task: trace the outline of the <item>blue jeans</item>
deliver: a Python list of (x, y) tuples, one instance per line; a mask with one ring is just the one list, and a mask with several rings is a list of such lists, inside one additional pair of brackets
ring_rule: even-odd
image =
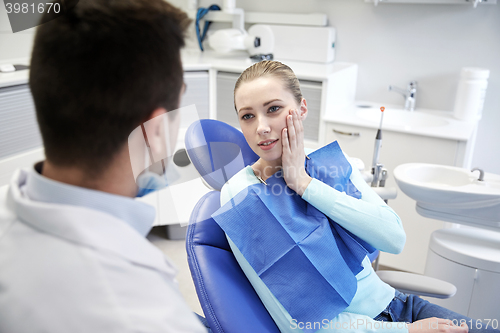
[[(412, 323), (419, 320), (434, 317), (452, 320), (455, 324), (459, 325), (464, 321), (467, 323), (470, 333), (489, 332), (487, 333), (500, 333), (500, 330), (494, 329), (499, 327), (498, 319), (492, 322), (494, 318), (474, 320), (437, 305), (431, 303), (415, 295), (410, 295), (402, 293), (397, 290), (394, 298), (384, 311), (374, 318), (375, 321), (400, 322)], [(492, 327), (493, 322), (494, 326)]]

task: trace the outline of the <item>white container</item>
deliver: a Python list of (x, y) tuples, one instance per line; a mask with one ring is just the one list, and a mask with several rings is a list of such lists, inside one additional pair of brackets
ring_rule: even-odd
[(236, 0), (224, 0), (223, 3), (223, 11), (227, 12), (228, 13), (233, 13), (235, 8), (236, 2)]
[(336, 32), (335, 28), (331, 27), (311, 27), (301, 26), (279, 25), (270, 24), (269, 26), (272, 30), (275, 42), (273, 54), (275, 60), (286, 60), (312, 62), (327, 63), (334, 61)]
[(473, 121), (481, 120), (485, 96), (488, 83), (487, 81), (490, 71), (487, 69), (467, 67), (461, 69), (461, 74), (454, 105), (454, 117), (460, 120)]

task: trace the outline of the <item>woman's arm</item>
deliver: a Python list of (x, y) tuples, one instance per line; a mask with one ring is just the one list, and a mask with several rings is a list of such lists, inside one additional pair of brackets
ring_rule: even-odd
[(406, 236), (399, 216), (376, 194), (364, 180), (360, 173), (356, 168), (352, 168), (351, 181), (362, 194), (362, 199), (357, 199), (340, 192), (324, 183), (316, 179), (312, 180), (301, 197), (347, 230), (361, 238), (376, 248), (385, 252), (397, 254), (402, 251), (406, 240)]
[(406, 238), (400, 219), (394, 211), (386, 205), (383, 201), (365, 182), (356, 168), (352, 168), (350, 179), (362, 194), (361, 201), (336, 190), (316, 179), (312, 179), (306, 172), (304, 167), (305, 157), (302, 119), (297, 110), (290, 110), (287, 119), (287, 125), (282, 131), (282, 168), (285, 181), (287, 185), (305, 200), (343, 227), (364, 240), (376, 248), (382, 251), (396, 254), (401, 252), (404, 246)]

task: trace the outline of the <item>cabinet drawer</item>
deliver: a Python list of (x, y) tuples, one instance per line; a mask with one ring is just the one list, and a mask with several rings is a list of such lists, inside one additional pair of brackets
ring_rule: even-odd
[(327, 123), (326, 128), (326, 139), (327, 143), (338, 141), (339, 145), (345, 153), (351, 157), (361, 158), (367, 167), (371, 166), (375, 139), (376, 133), (375, 129), (364, 128), (330, 123)]

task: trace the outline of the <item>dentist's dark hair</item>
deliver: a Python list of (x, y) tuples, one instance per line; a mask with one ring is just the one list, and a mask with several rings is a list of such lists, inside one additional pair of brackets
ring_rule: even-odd
[[(290, 67), (278, 61), (272, 61), (266, 60), (254, 64), (243, 71), (237, 80), (234, 90), (234, 97), (238, 89), (243, 83), (252, 81), (259, 78), (268, 76), (277, 78), (282, 80), (285, 89), (292, 93), (297, 104), (300, 105), (303, 97), (300, 88), (300, 83), (293, 71)], [(236, 103), (234, 102), (236, 112), (237, 112)]]
[(89, 174), (97, 173), (110, 164), (115, 154), (123, 149), (132, 130), (144, 122), (156, 108), (163, 107), (170, 111), (178, 108), (180, 92), (183, 84), (183, 72), (179, 50), (184, 46), (184, 35), (190, 21), (184, 12), (162, 0), (81, 0), (60, 2), (65, 14), (55, 18), (45, 13), (37, 30), (32, 53), (30, 75), (30, 86), (47, 159), (55, 165), (84, 167)]

